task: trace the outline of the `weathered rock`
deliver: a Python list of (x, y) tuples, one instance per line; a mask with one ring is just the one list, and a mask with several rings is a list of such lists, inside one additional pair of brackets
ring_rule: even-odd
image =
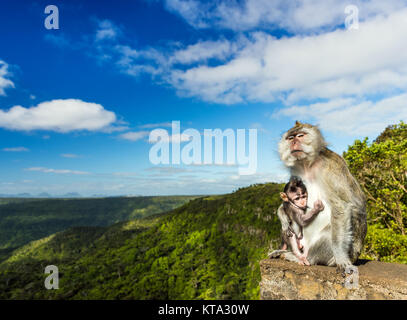
[(302, 299), (306, 300), (311, 299), (330, 300), (334, 299), (341, 300), (357, 300), (398, 299), (407, 300), (407, 265), (388, 263), (373, 261), (358, 261), (359, 275), (359, 285), (357, 289), (346, 289), (343, 285), (344, 279), (340, 273), (336, 271), (336, 267), (318, 266), (301, 266), (295, 263), (277, 259), (266, 259), (259, 262), (260, 266), (262, 278), (260, 285), (260, 298), (263, 300), (291, 300)]

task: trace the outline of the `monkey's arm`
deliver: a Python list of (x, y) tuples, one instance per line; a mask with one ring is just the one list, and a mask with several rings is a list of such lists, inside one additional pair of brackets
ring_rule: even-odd
[(314, 220), (317, 214), (324, 210), (324, 206), (322, 202), (323, 201), (318, 200), (316, 201), (315, 201), (313, 209), (308, 210), (303, 214), (299, 212), (297, 212), (296, 217), (296, 221), (301, 227), (305, 227), (306, 226)]

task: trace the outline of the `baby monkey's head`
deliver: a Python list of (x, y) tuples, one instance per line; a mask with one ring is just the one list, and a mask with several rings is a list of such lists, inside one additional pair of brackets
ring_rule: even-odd
[(307, 194), (307, 190), (302, 180), (298, 177), (292, 176), (289, 181), (285, 186), (284, 191), (279, 194), (284, 202), (288, 202), (298, 208), (302, 210), (306, 210), (307, 206), (308, 195)]

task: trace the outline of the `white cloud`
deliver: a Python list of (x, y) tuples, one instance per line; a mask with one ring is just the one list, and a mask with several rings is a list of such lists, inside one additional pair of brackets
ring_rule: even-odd
[(3, 148), (2, 150), (6, 152), (28, 152), (29, 150), (28, 148), (22, 147), (14, 147), (10, 148)]
[(394, 89), (407, 89), (407, 8), (385, 18), (379, 17), (360, 24), (359, 30), (346, 30), (340, 29), (325, 34), (277, 39), (263, 32), (252, 33), (244, 48), (231, 60), (223, 64), (211, 67), (204, 65), (182, 70), (171, 70), (170, 83), (177, 88), (181, 94), (198, 97), (207, 101), (230, 104), (248, 101), (253, 102), (267, 102), (279, 99), (289, 103), (304, 99), (331, 98), (393, 92)]
[(62, 169), (54, 169), (42, 167), (30, 167), (32, 168), (27, 168), (24, 170), (29, 171), (36, 171), (46, 173), (65, 174), (82, 175), (86, 175), (90, 173), (88, 172), (81, 171)]
[(223, 60), (228, 57), (235, 51), (236, 51), (235, 44), (230, 42), (226, 40), (221, 40), (217, 41), (200, 41), (194, 44), (188, 46), (184, 49), (176, 50), (169, 59), (171, 64), (179, 63), (182, 64), (189, 64), (191, 63), (205, 61), (212, 58), (219, 59)]
[(246, 39), (243, 37), (238, 37), (238, 41), (233, 42), (225, 39), (221, 39), (216, 41), (209, 40), (205, 41), (201, 40), (193, 44), (184, 46), (178, 43), (170, 45), (164, 48), (155, 48), (149, 47), (147, 48), (135, 49), (127, 45), (117, 45), (113, 47), (113, 51), (118, 57), (116, 64), (123, 72), (132, 76), (138, 76), (142, 73), (146, 73), (155, 76), (161, 76), (167, 79), (171, 70), (176, 66), (180, 66), (184, 69), (184, 66), (199, 63), (204, 64), (211, 60), (223, 62), (232, 56), (242, 48)]
[(6, 111), (0, 110), (0, 127), (11, 130), (27, 131), (38, 130), (46, 130), (60, 132), (64, 133), (74, 131), (84, 130), (91, 131), (101, 131), (113, 128), (116, 120), (116, 116), (114, 112), (105, 110), (103, 106), (99, 104), (86, 102), (76, 99), (59, 99), (40, 103), (35, 107), (26, 108), (19, 106), (15, 106)]
[[(343, 25), (346, 15), (344, 11), (345, 5), (342, 1), (326, 0), (283, 1), (247, 0), (240, 3), (229, 1), (227, 9), (223, 1), (202, 2), (193, 0), (166, 0), (167, 9), (180, 14), (193, 24), (211, 27), (218, 25), (230, 26), (233, 30), (263, 29), (264, 24), (294, 32), (305, 30), (309, 32), (277, 38), (263, 31), (251, 32), (217, 40), (201, 40), (189, 45), (171, 43), (165, 48), (136, 48), (116, 43), (110, 48), (116, 57), (116, 64), (123, 72), (136, 77), (143, 73), (150, 73), (158, 82), (171, 84), (180, 96), (197, 97), (204, 101), (227, 104), (282, 101), (286, 104), (292, 104), (302, 100), (331, 99), (393, 94), (407, 88), (407, 8), (407, 1), (397, 0), (384, 2), (376, 0), (356, 1), (361, 19), (358, 30), (347, 30), (337, 25)], [(316, 27), (318, 32), (311, 32)]]
[(79, 158), (80, 156), (76, 154), (66, 153), (65, 154), (61, 154), (61, 157), (66, 158)]
[[(118, 56), (117, 65), (127, 74), (137, 76), (141, 73), (149, 73), (172, 85), (177, 91), (179, 95), (197, 97), (205, 101), (226, 104), (233, 104), (247, 102), (270, 102), (280, 100), (288, 104), (305, 99), (330, 99), (351, 96), (357, 96), (392, 93), (396, 90), (407, 90), (407, 8), (384, 16), (374, 16), (359, 25), (359, 30), (338, 29), (324, 33), (277, 38), (265, 32), (254, 32), (229, 39), (201, 41), (182, 47), (178, 46), (160, 51), (154, 48), (136, 50), (128, 46), (116, 45), (115, 49)], [(210, 59), (214, 60), (209, 64)]]
[(111, 48), (115, 54), (119, 56), (116, 62), (116, 64), (122, 72), (132, 76), (137, 76), (143, 73), (147, 73), (153, 75), (157, 75), (163, 72), (169, 65), (169, 59), (165, 54), (154, 48), (149, 48), (138, 50), (134, 49), (127, 45), (122, 45), (118, 44)]
[(136, 132), (129, 132), (119, 135), (119, 138), (126, 140), (132, 141), (136, 141), (140, 140), (149, 135), (149, 131), (140, 131)]
[(398, 95), (376, 101), (349, 99), (336, 99), (323, 103), (317, 103), (305, 106), (295, 106), (281, 110), (274, 114), (274, 118), (282, 115), (298, 120), (314, 120), (319, 123), (321, 128), (328, 131), (351, 135), (365, 135), (376, 134), (384, 129), (387, 125), (397, 123), (401, 120), (407, 120), (407, 93)]
[(206, 22), (204, 22), (205, 13), (208, 12), (209, 7), (203, 3), (199, 1), (193, 0), (166, 0), (166, 7), (171, 11), (176, 12), (182, 16), (189, 23), (195, 27), (200, 28), (205, 28), (209, 26)]
[(224, 1), (170, 0), (165, 0), (167, 9), (180, 15), (188, 23), (196, 28), (215, 28), (228, 29), (236, 31), (251, 30), (256, 28), (271, 29), (284, 29), (292, 32), (301, 33), (314, 32), (332, 28), (339, 25), (343, 25), (346, 16), (344, 10), (346, 6), (352, 4), (358, 7), (361, 21), (379, 14), (388, 14), (404, 8), (407, 4), (406, 0), (392, 0), (388, 1), (376, 0), (354, 0), (348, 3), (338, 0), (265, 0)]
[[(282, 101), (286, 105), (300, 105), (281, 111), (280, 115), (308, 117), (326, 123), (326, 127), (337, 117), (368, 114), (363, 125), (350, 121), (340, 128), (337, 122), (328, 128), (349, 132), (367, 132), (369, 127), (373, 128), (385, 125), (383, 119), (406, 119), (402, 110), (393, 111), (393, 117), (383, 109), (384, 104), (378, 104), (378, 100), (397, 103), (400, 93), (407, 91), (407, 0), (356, 0), (351, 3), (336, 0), (294, 0), (289, 2), (284, 0), (205, 1), (189, 0), (165, 0), (166, 8), (180, 15), (189, 23), (197, 28), (229, 29), (235, 32), (210, 40), (201, 39), (191, 44), (172, 42), (160, 46), (135, 48), (115, 41), (99, 47), (100, 53), (109, 55), (121, 71), (132, 76), (148, 73), (158, 82), (172, 85), (180, 96), (196, 97), (205, 101), (226, 104), (268, 102)], [(356, 5), (359, 10), (360, 21), (358, 30), (347, 30), (343, 28), (346, 15), (343, 10), (350, 4)], [(96, 33), (95, 38), (117, 40), (114, 24), (105, 19)], [(120, 138), (136, 141), (142, 139), (147, 134), (138, 132), (126, 132)], [(276, 37), (267, 32), (279, 29), (287, 31), (285, 36)], [(374, 114), (367, 106), (375, 106), (378, 113)], [(181, 137), (182, 142), (188, 141), (188, 137)], [(138, 127), (148, 129), (148, 125)], [(202, 37), (208, 34), (201, 32)]]
[(5, 89), (10, 88), (14, 88), (14, 83), (9, 79), (7, 78), (10, 76), (10, 72), (8, 70), (8, 64), (5, 62), (1, 60), (0, 61), (0, 96), (2, 96), (6, 95), (5, 93)]
[(170, 127), (172, 126), (172, 122), (164, 122), (160, 123), (152, 123), (141, 125), (140, 124), (139, 128), (153, 128), (166, 127)]
[(109, 40), (114, 40), (121, 32), (119, 28), (115, 24), (108, 20), (103, 20), (98, 22), (98, 28), (96, 32), (95, 39), (96, 41)]

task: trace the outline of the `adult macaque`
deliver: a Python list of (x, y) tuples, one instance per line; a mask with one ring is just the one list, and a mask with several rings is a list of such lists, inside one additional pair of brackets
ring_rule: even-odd
[(283, 192), (279, 193), (283, 201), (283, 205), (278, 210), (278, 216), (281, 222), (282, 228), (283, 250), (287, 249), (288, 244), (290, 246), (291, 250), (298, 259), (300, 264), (310, 265), (307, 259), (308, 247), (304, 246), (301, 242), (303, 238), (303, 227), (309, 224), (324, 207), (320, 200), (314, 202), (314, 208), (308, 210), (308, 197), (306, 188), (303, 182), (297, 177), (293, 176), (286, 185)]
[[(343, 158), (327, 148), (327, 144), (316, 126), (301, 123), (297, 121), (294, 127), (284, 133), (279, 144), (279, 151), (281, 159), (290, 170), (292, 175), (300, 177), (305, 184), (308, 191), (309, 201), (314, 201), (321, 199), (325, 207), (323, 214), (319, 214), (312, 223), (304, 227), (303, 231), (304, 243), (308, 246), (309, 250), (307, 258), (311, 265), (318, 264), (333, 266), (337, 266), (338, 269), (347, 273), (357, 273), (357, 268), (353, 266), (362, 250), (365, 236), (367, 231), (366, 208), (366, 202), (365, 197), (359, 185), (350, 172)], [(291, 252), (286, 252), (281, 255), (285, 259), (298, 262), (298, 258)]]

